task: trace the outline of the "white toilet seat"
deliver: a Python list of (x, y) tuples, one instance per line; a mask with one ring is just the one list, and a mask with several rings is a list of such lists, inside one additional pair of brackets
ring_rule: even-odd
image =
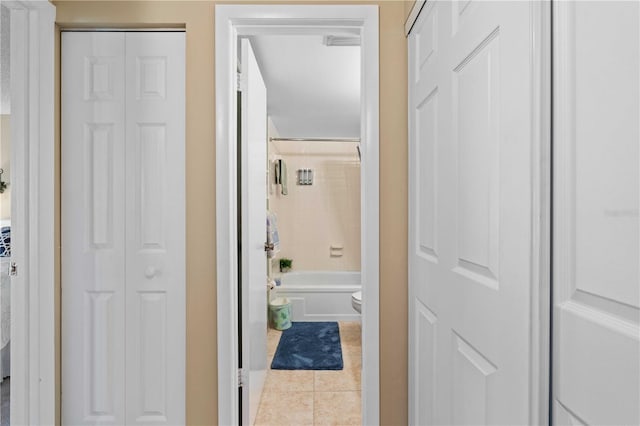
[(362, 299), (362, 293), (363, 292), (359, 291), (358, 292), (354, 292), (352, 295), (352, 306), (357, 312), (361, 313)]

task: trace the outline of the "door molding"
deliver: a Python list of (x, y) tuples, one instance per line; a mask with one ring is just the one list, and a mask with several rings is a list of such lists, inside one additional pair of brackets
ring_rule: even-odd
[(237, 274), (237, 181), (236, 88), (237, 36), (265, 34), (334, 34), (337, 29), (360, 34), (362, 38), (361, 63), (361, 151), (362, 155), (361, 178), (361, 270), (365, 303), (362, 310), (363, 335), (362, 394), (363, 424), (379, 424), (379, 100), (378, 6), (369, 5), (357, 6), (279, 5), (215, 5), (216, 112), (216, 203), (218, 378), (218, 424), (238, 424), (239, 403), (237, 371), (238, 367)]
[(552, 324), (551, 275), (551, 241), (552, 225), (551, 214), (552, 154), (552, 48), (551, 44), (552, 30), (551, 2), (530, 2), (531, 14), (530, 62), (532, 69), (532, 78), (531, 87), (533, 104), (531, 141), (532, 151), (531, 165), (532, 175), (532, 216), (531, 231), (532, 239), (531, 280), (531, 304), (530, 317), (531, 321), (530, 344), (531, 349), (530, 392), (532, 402), (529, 416), (531, 424), (550, 424), (551, 360), (551, 328)]
[(55, 332), (55, 245), (54, 241), (55, 225), (54, 94), (54, 37), (55, 7), (48, 1), (4, 1), (4, 5), (10, 9), (11, 31), (11, 135), (14, 142), (12, 152), (11, 182), (12, 186), (12, 258), (18, 265), (18, 275), (12, 278), (12, 313), (11, 371), (19, 373), (11, 379), (11, 422), (17, 424), (55, 424), (56, 373)]

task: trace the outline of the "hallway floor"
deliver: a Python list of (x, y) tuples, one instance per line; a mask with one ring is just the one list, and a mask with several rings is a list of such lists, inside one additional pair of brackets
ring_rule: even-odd
[[(344, 369), (337, 371), (283, 370), (269, 370), (267, 376), (255, 424), (256, 426), (315, 425), (361, 425), (361, 325), (357, 322), (339, 322)], [(270, 366), (282, 332), (268, 329), (268, 365)]]

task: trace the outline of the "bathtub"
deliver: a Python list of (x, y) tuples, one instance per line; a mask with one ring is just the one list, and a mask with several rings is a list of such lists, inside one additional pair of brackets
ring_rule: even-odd
[(361, 289), (361, 272), (335, 271), (295, 271), (280, 275), (281, 285), (274, 288), (271, 292), (272, 297), (288, 297), (292, 304), (292, 321), (360, 321), (360, 314), (353, 309), (351, 302), (351, 294)]

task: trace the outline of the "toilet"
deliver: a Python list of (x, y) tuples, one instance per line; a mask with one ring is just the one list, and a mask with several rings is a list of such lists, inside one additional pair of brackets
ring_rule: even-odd
[(359, 313), (361, 313), (362, 299), (362, 294), (361, 290), (353, 293), (351, 298), (352, 302), (352, 307)]

